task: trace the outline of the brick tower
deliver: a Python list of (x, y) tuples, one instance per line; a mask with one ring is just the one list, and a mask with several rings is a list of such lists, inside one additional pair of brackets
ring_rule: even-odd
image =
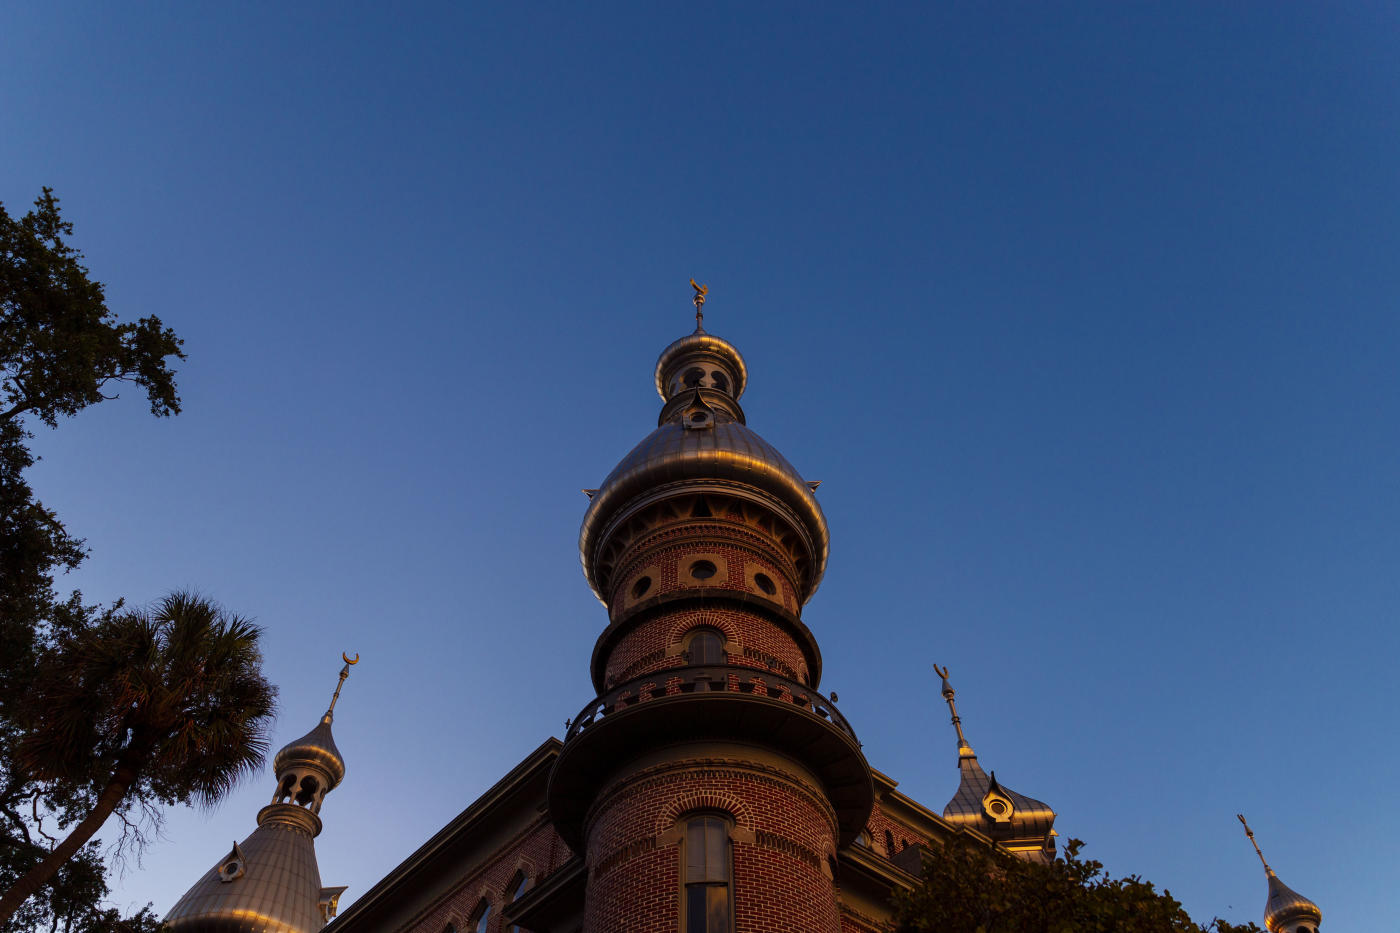
[(828, 551), (828, 529), (814, 490), (775, 449), (747, 427), (740, 401), (749, 375), (737, 348), (703, 329), (704, 288), (696, 286), (696, 330), (663, 350), (654, 375), (663, 404), (656, 429), (631, 451), (591, 495), (579, 541), (584, 574), (609, 615), (592, 655), (591, 674), (597, 696), (572, 720), (549, 783), (549, 810), (558, 832), (587, 862), (584, 933), (757, 933), (764, 930), (839, 933), (841, 927), (833, 873), (838, 850), (858, 837), (872, 813), (873, 782), (858, 740), (833, 703), (818, 692), (822, 656), (800, 613), (822, 578)]

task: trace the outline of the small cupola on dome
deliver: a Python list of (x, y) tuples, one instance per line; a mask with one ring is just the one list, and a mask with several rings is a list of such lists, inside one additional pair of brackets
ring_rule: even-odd
[(334, 740), (332, 729), (334, 708), (350, 669), (359, 659), (358, 653), (354, 660), (343, 654), (344, 664), (329, 707), (315, 728), (305, 735), (283, 747), (275, 756), (274, 769), (278, 783), (273, 803), (293, 803), (310, 809), (312, 813), (319, 813), (324, 797), (342, 781), (346, 772), (345, 761)]
[(658, 394), (667, 403), (680, 394), (697, 388), (720, 393), (736, 401), (742, 396), (747, 380), (747, 369), (742, 356), (732, 343), (706, 332), (703, 327), (703, 309), (708, 287), (696, 284), (692, 278), (691, 283), (696, 292), (694, 299), (697, 326), (694, 332), (675, 341), (663, 350), (656, 365), (655, 378)]
[(1265, 924), (1270, 933), (1318, 933), (1321, 919), (1321, 909), (1309, 899), (1294, 891), (1282, 882), (1266, 861), (1250, 827), (1242, 814), (1236, 814), (1258, 857), (1265, 870), (1268, 883), (1268, 891), (1265, 910)]

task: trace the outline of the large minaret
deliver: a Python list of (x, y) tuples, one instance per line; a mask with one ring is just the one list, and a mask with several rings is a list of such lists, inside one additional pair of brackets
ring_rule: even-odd
[(579, 540), (585, 578), (608, 611), (608, 624), (597, 640), (590, 669), (597, 694), (571, 722), (550, 782), (550, 813), (561, 834), (587, 861), (585, 933), (738, 933), (776, 930), (837, 933), (841, 927), (832, 872), (838, 847), (854, 840), (871, 815), (872, 777), (852, 728), (820, 692), (821, 652), (799, 613), (823, 577), (829, 532), (814, 489), (777, 451), (749, 428), (739, 403), (749, 375), (736, 347), (703, 329), (704, 287), (696, 286), (696, 329), (661, 352), (654, 379), (663, 403), (656, 428), (593, 490)]
[(1265, 859), (1253, 833), (1242, 814), (1237, 815), (1265, 870), (1268, 882), (1268, 892), (1265, 911), (1265, 924), (1270, 933), (1317, 933), (1321, 919), (1320, 908), (1313, 902), (1292, 890), (1280, 880)]
[(958, 790), (943, 811), (943, 817), (951, 823), (977, 830), (1023, 858), (1041, 861), (1053, 860), (1055, 851), (1054, 811), (1046, 804), (1015, 792), (999, 784), (993, 771), (990, 777), (981, 767), (974, 751), (965, 737), (955, 703), (955, 692), (948, 679), (948, 669), (934, 666), (942, 681), (941, 691), (949, 708), (958, 739), (960, 782)]
[(313, 842), (323, 827), (319, 814), (324, 798), (345, 776), (345, 764), (332, 736), (333, 711), (351, 666), (359, 661), (343, 655), (344, 663), (329, 707), (314, 730), (280, 750), (273, 763), (278, 782), (272, 802), (257, 813), (257, 829), (200, 878), (164, 919), (172, 933), (312, 933), (321, 929), (335, 914), (338, 899), (345, 887), (322, 887)]

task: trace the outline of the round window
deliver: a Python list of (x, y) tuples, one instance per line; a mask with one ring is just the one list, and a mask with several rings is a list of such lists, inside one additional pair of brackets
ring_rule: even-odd
[(690, 566), (690, 575), (696, 579), (705, 580), (713, 577), (717, 572), (717, 568), (712, 562), (705, 560), (701, 560), (694, 563)]
[(652, 581), (650, 577), (644, 575), (635, 581), (631, 589), (631, 595), (633, 599), (639, 598), (647, 592), (650, 588)]
[(998, 816), (1004, 815), (1007, 811), (1007, 807), (1005, 803), (999, 800), (994, 800), (989, 803), (988, 808), (993, 815)]
[(776, 586), (772, 580), (766, 574), (760, 573), (756, 573), (754, 577), (754, 582), (761, 591), (769, 595), (774, 595), (776, 592)]

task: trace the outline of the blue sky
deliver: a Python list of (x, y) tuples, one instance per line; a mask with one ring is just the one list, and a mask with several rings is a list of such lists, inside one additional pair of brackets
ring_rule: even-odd
[[(950, 665), (969, 739), (1006, 785), (1054, 805), (1059, 827), (1117, 874), (1140, 873), (1179, 896), (1197, 918), (1260, 919), (1265, 881), (1233, 815), (1244, 810), (1281, 878), (1322, 905), (1328, 928), (1362, 929), (1391, 914), (1400, 816), (1375, 803), (1400, 779), (1400, 693), (1394, 674), (1400, 611), (1400, 396), (1393, 370), (1400, 343), (1400, 13), (1393, 4), (503, 5), (13, 4), (0, 15), (0, 199), (14, 212), (53, 185), (118, 315), (157, 314), (187, 340), (180, 418), (154, 421), (132, 392), (39, 436), (35, 487), (94, 553), (71, 582), (93, 599), (142, 601), (194, 586), (266, 626), (266, 671), (283, 688), (277, 745), (310, 729), (330, 696), (342, 648), (363, 655), (338, 708), (337, 734), (350, 773), (323, 809), (322, 876), (356, 898), (588, 701), (587, 658), (605, 618), (578, 571), (576, 543), (584, 496), (655, 422), (651, 369), (659, 349), (691, 327), (688, 277), (710, 284), (706, 323), (749, 359), (748, 422), (820, 487), (834, 539), (826, 581), (805, 613), (826, 654), (825, 675), (875, 765), (938, 810), (957, 786), (955, 743), (929, 664)], [(123, 877), (117, 901), (163, 909), (248, 830), (274, 783), (263, 775), (214, 812), (170, 811), (163, 840)]]

